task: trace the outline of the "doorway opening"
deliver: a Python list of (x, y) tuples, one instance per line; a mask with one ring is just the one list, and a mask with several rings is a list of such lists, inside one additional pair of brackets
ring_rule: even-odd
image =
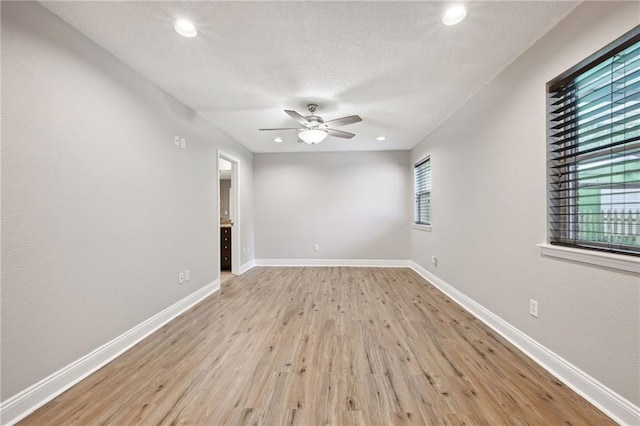
[(218, 217), (219, 239), (220, 254), (219, 259), (219, 279), (221, 284), (231, 278), (238, 273), (240, 265), (240, 223), (239, 190), (238, 177), (239, 161), (233, 157), (221, 151), (218, 151)]

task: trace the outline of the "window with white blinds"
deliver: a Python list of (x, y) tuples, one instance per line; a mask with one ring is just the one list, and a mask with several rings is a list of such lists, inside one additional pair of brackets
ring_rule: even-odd
[(415, 164), (414, 169), (415, 208), (414, 219), (414, 223), (420, 225), (431, 225), (431, 179), (430, 158), (428, 157)]
[(567, 246), (640, 256), (640, 26), (548, 84), (548, 125), (549, 147), (548, 165), (549, 177), (549, 211), (550, 243)]

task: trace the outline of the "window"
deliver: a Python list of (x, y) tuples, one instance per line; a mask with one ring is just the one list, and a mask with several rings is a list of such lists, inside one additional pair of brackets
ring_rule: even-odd
[(549, 146), (548, 166), (549, 178), (549, 211), (550, 243), (560, 245), (640, 256), (640, 26), (552, 81), (548, 85), (548, 124)]
[(430, 225), (431, 221), (431, 179), (430, 158), (428, 157), (415, 164), (414, 169), (414, 176), (415, 182), (414, 186), (415, 194), (415, 204), (414, 223), (418, 225)]

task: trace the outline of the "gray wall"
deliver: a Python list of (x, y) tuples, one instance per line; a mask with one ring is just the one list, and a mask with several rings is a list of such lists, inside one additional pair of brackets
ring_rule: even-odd
[(230, 218), (230, 197), (231, 179), (220, 179), (220, 218)]
[[(640, 404), (640, 283), (639, 276), (551, 258), (542, 258), (536, 244), (546, 241), (545, 83), (615, 39), (639, 23), (640, 3), (601, 3), (585, 2), (498, 76), (412, 151), (412, 162), (430, 154), (433, 177), (433, 229), (432, 233), (415, 230), (411, 231), (411, 258), (453, 286), (634, 403)], [(539, 319), (528, 315), (528, 304), (530, 297), (539, 301)], [(440, 261), (437, 268), (430, 263), (431, 255), (437, 255)]]
[[(252, 154), (206, 121), (108, 54), (36, 3), (2, 2), (2, 299), (1, 396), (3, 400), (62, 368), (217, 278), (219, 258), (217, 215), (218, 180), (216, 171), (217, 147), (241, 159), (242, 209), (242, 244), (250, 247), (253, 241), (252, 206)], [(180, 287), (177, 282), (177, 273), (190, 268), (191, 280)], [(187, 151), (173, 145), (174, 134), (188, 138)]]
[[(256, 154), (254, 160), (256, 259), (407, 259), (409, 255), (409, 242), (410, 214), (404, 206), (410, 204), (409, 189), (411, 185), (411, 175), (406, 165), (409, 160), (409, 151), (389, 151), (383, 152), (300, 153), (284, 154)], [(320, 251), (312, 250), (315, 243), (320, 245)]]

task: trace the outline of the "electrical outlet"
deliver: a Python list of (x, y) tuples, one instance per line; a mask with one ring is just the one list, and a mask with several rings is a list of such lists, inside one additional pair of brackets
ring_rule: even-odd
[(181, 140), (180, 144), (182, 149), (186, 149), (186, 140), (185, 138), (181, 138)]
[(174, 143), (176, 147), (180, 147), (180, 137), (176, 135), (174, 137)]
[(530, 299), (530, 315), (536, 318), (538, 317), (538, 303), (536, 300)]
[(185, 280), (185, 276), (184, 272), (180, 272), (179, 275), (179, 284), (183, 284)]
[(189, 281), (190, 279), (190, 272), (191, 271), (187, 270), (185, 272), (185, 281)]
[(436, 256), (432, 256), (432, 260), (431, 260), (433, 265), (436, 266), (438, 265), (438, 258)]
[(314, 247), (314, 251), (318, 251), (319, 249), (319, 244), (315, 244)]

